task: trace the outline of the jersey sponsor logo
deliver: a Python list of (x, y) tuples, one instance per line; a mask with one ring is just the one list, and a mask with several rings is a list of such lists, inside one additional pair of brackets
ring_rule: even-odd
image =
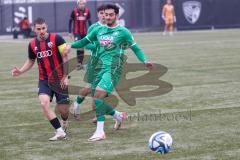
[(183, 12), (186, 19), (190, 24), (195, 24), (198, 20), (200, 16), (201, 12), (202, 5), (201, 2), (197, 1), (187, 1), (183, 3), (182, 6)]
[(42, 51), (37, 53), (37, 57), (41, 59), (42, 58), (48, 57), (52, 56), (52, 51), (50, 50), (46, 50), (48, 51)]
[(111, 46), (113, 43), (114, 38), (111, 36), (106, 36), (102, 35), (101, 37), (100, 35), (100, 45), (103, 46)]
[(48, 42), (48, 44), (47, 44), (49, 48), (52, 48), (53, 44), (52, 42)]
[(84, 16), (79, 16), (78, 15), (77, 20), (86, 20), (86, 17)]

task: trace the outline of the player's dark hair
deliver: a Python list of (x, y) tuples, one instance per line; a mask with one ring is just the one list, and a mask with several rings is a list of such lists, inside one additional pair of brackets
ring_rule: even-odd
[(115, 14), (119, 14), (119, 7), (117, 5), (113, 4), (106, 4), (105, 6), (105, 10), (108, 9), (113, 9), (115, 13)]
[(105, 10), (106, 7), (105, 6), (107, 5), (103, 4), (97, 7), (97, 12), (99, 12)]
[(39, 17), (39, 18), (36, 19), (33, 24), (34, 24), (34, 26), (37, 24), (42, 24), (46, 23), (45, 19)]

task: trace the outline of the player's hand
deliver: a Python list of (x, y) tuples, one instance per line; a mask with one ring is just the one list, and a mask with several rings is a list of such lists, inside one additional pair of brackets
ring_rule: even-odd
[(21, 70), (16, 67), (14, 67), (11, 72), (11, 73), (13, 77), (21, 75), (23, 73), (20, 71)]
[(145, 61), (145, 66), (149, 69), (153, 69), (154, 66), (153, 66), (152, 62), (148, 61), (146, 63)]
[(176, 16), (174, 16), (174, 21), (176, 24), (177, 19), (176, 21)]
[(66, 56), (70, 54), (71, 50), (71, 45), (70, 44), (66, 44), (66, 46), (62, 53), (63, 56)]
[(166, 16), (162, 15), (162, 18), (165, 22), (165, 17)]
[(61, 80), (60, 85), (62, 89), (66, 89), (69, 83), (68, 78), (68, 76), (64, 76)]

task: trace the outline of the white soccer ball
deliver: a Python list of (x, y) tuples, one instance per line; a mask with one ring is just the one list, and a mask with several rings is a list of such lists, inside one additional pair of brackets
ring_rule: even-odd
[(173, 141), (173, 140), (170, 134), (166, 132), (162, 131), (159, 131), (155, 133), (150, 137), (149, 142), (149, 147), (151, 150), (159, 153), (164, 154), (168, 153), (171, 149)]

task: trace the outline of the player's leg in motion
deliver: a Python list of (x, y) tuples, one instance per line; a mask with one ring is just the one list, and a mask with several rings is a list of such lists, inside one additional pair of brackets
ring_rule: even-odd
[[(87, 95), (94, 92), (92, 92), (92, 87), (91, 83), (94, 81), (95, 77), (96, 74), (97, 76), (97, 73), (95, 69), (96, 62), (93, 57), (90, 57), (90, 59), (87, 64), (87, 70), (84, 77), (84, 81), (88, 83), (80, 92), (79, 96), (76, 97), (75, 101), (73, 106), (72, 113), (76, 119), (77, 118), (79, 114), (80, 116), (80, 108), (81, 104), (84, 100)], [(94, 118), (93, 122), (96, 123), (96, 119)], [(93, 94), (92, 95), (93, 97)]]
[(166, 18), (165, 21), (165, 26), (164, 30), (163, 35), (167, 35), (165, 34), (169, 33), (170, 26), (169, 22), (169, 18)]
[(169, 35), (173, 35), (174, 27), (174, 23), (172, 19), (171, 22), (169, 24)]
[(94, 105), (96, 114), (97, 122), (97, 127), (95, 132), (92, 137), (89, 138), (89, 141), (97, 141), (102, 140), (106, 138), (104, 130), (104, 126), (105, 116), (106, 114), (109, 115), (113, 116), (116, 122), (114, 127), (115, 129), (119, 129), (123, 120), (126, 118), (126, 113), (117, 111), (113, 107), (106, 103), (105, 99), (109, 93), (110, 94), (112, 91), (114, 86), (112, 83), (111, 78), (108, 73), (104, 74), (103, 74), (102, 78), (97, 87), (96, 88), (94, 95)]
[(81, 104), (84, 100), (86, 96), (90, 93), (91, 93), (91, 87), (92, 86), (88, 85), (84, 87), (80, 92), (79, 96), (77, 96), (74, 103), (73, 109), (72, 113), (73, 112), (74, 117), (78, 117), (80, 114), (80, 108)]
[[(84, 48), (79, 48), (77, 51), (77, 62), (78, 62), (77, 66), (77, 70), (79, 70), (84, 69), (83, 65), (84, 53)], [(76, 42), (78, 40), (80, 40), (86, 36), (86, 35), (77, 34), (75, 37)]]
[(65, 131), (62, 128), (60, 122), (55, 113), (50, 107), (50, 96), (46, 94), (41, 94), (39, 95), (39, 99), (43, 112), (43, 113), (45, 116), (50, 122), (53, 127), (56, 131), (55, 137), (54, 135), (53, 137), (48, 140), (53, 141), (54, 141), (62, 139), (64, 139), (66, 135)]
[(79, 70), (83, 69), (83, 62), (84, 54), (84, 50), (85, 49), (81, 48), (77, 50), (77, 59), (78, 63), (77, 66), (77, 70)]
[(61, 125), (63, 129), (66, 133), (67, 130), (68, 122), (69, 111), (70, 103), (69, 97), (68, 95), (64, 95), (60, 93), (55, 93), (55, 94), (57, 101), (57, 107), (59, 112), (61, 116)]

